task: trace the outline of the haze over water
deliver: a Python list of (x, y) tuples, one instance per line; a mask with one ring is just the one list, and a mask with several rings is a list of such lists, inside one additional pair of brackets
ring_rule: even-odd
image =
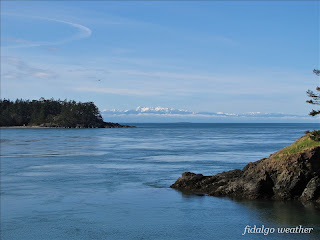
[[(1, 239), (166, 239), (320, 239), (320, 212), (311, 205), (303, 205), (298, 202), (248, 201), (237, 201), (229, 199), (204, 196), (185, 195), (168, 187), (184, 172), (188, 171), (210, 175), (237, 168), (243, 168), (248, 162), (258, 160), (292, 143), (307, 130), (319, 129), (319, 124), (198, 124), (183, 123), (179, 124), (137, 124), (137, 128), (119, 129), (1, 129)], [(293, 227), (301, 225), (314, 228), (313, 234), (270, 234), (266, 236), (259, 234), (242, 234), (246, 225), (272, 227)]]

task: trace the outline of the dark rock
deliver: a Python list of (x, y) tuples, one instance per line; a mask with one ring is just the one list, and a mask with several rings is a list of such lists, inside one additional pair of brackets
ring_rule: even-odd
[(106, 128), (132, 128), (136, 126), (123, 125), (117, 124), (119, 123), (105, 122), (103, 127)]
[(312, 178), (308, 183), (301, 196), (301, 200), (304, 201), (315, 201), (320, 202), (320, 179), (317, 175), (316, 177)]
[(185, 192), (204, 193), (213, 196), (226, 196), (243, 199), (276, 199), (281, 200), (300, 199), (306, 201), (320, 201), (320, 146), (315, 146), (301, 152), (285, 155), (280, 152), (270, 155), (270, 157), (262, 159), (256, 162), (250, 162), (241, 170), (238, 169), (209, 176), (187, 172), (182, 174), (182, 176), (173, 184), (169, 187)]

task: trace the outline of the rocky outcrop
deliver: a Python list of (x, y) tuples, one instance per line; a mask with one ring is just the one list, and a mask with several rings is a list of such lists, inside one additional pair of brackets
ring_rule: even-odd
[(119, 123), (105, 122), (104, 128), (133, 128), (136, 126), (123, 125), (117, 124)]
[(269, 158), (265, 158), (255, 162), (249, 162), (241, 171), (239, 169), (221, 173), (211, 176), (206, 176), (189, 172), (184, 173), (171, 187), (184, 192), (199, 193), (205, 193), (212, 196), (226, 196), (244, 199), (271, 199), (284, 200), (299, 199), (303, 201), (315, 201), (320, 202), (320, 142), (315, 140), (314, 136), (320, 133), (320, 131), (315, 131), (311, 133), (308, 133), (291, 145), (269, 156)]

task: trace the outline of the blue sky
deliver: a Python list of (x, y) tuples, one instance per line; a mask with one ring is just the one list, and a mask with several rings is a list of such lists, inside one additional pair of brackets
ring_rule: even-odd
[(174, 2), (140, 1), (98, 1), (94, 2), (78, 1), (17, 1), (11, 2), (1, 1), (1, 98), (20, 98), (30, 99), (49, 98), (74, 99), (80, 101), (94, 101), (100, 109), (134, 109), (138, 106), (154, 107), (159, 106), (198, 112), (223, 112), (240, 114), (248, 112), (281, 113), (295, 115), (306, 115), (313, 107), (305, 103), (307, 89), (314, 89), (319, 83), (319, 78), (312, 73), (313, 68), (319, 68), (319, 1), (313, 1), (251, 1), (247, 2), (225, 1), (178, 1)]

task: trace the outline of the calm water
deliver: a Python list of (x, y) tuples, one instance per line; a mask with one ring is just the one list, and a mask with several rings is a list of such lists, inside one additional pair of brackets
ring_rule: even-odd
[[(206, 174), (212, 174), (245, 166), (247, 162), (261, 159), (289, 144), (302, 135), (305, 130), (320, 129), (319, 124), (137, 124), (138, 128), (128, 129), (1, 129), (1, 239), (138, 239), (303, 239), (320, 239), (320, 212), (311, 205), (306, 205), (296, 202), (236, 201), (225, 198), (185, 195), (168, 187), (184, 172), (189, 171)], [(299, 225), (316, 228), (311, 234), (253, 234), (242, 235), (245, 225), (272, 227), (294, 227)]]

